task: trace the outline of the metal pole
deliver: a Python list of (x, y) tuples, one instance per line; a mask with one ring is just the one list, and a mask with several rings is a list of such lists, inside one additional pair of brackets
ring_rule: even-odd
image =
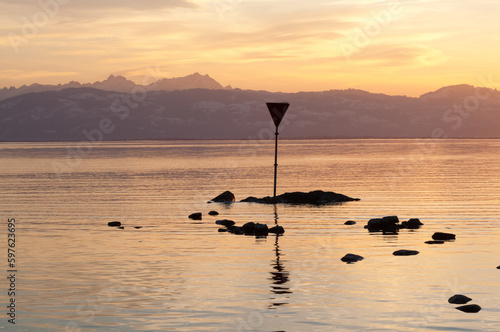
[(278, 166), (277, 162), (278, 144), (278, 137), (279, 135), (278, 130), (278, 126), (276, 126), (276, 131), (275, 136), (276, 134), (275, 141), (275, 154), (274, 173), (274, 198), (276, 197), (276, 193), (277, 175), (277, 166)]

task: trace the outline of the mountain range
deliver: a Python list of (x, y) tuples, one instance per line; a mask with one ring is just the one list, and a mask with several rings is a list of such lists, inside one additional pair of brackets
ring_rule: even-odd
[(265, 103), (286, 101), (291, 104), (280, 126), (280, 137), (285, 138), (466, 138), (500, 137), (500, 92), (487, 88), (480, 88), (465, 84), (445, 87), (418, 97), (396, 96), (377, 94), (355, 89), (289, 93), (234, 89), (230, 87), (224, 87), (208, 75), (195, 74), (184, 77), (160, 80), (149, 85), (138, 85), (122, 76), (111, 76), (104, 81), (87, 84), (72, 82), (62, 85), (34, 85), (0, 89), (0, 141), (66, 141), (111, 140), (176, 139), (249, 139), (254, 140), (274, 138), (274, 127)]

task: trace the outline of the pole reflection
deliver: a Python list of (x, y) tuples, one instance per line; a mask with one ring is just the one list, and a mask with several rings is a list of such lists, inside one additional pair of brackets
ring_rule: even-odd
[[(279, 237), (282, 236), (276, 233), (274, 247), (275, 245), (275, 258), (272, 262), (271, 265), (273, 269), (270, 273), (272, 277), (268, 278), (272, 281), (271, 288), (272, 301), (268, 309), (273, 309), (278, 307), (284, 305), (288, 304), (289, 296), (286, 294), (291, 294), (292, 292), (287, 284), (289, 281), (289, 273), (283, 264), (281, 249), (279, 247)], [(274, 207), (275, 221), (276, 226), (278, 224), (278, 220), (277, 207), (275, 203)]]

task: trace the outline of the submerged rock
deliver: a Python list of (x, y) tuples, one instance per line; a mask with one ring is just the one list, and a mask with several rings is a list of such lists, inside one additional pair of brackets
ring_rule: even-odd
[(124, 226), (119, 226), (118, 229), (124, 229)]
[(134, 226), (135, 229), (140, 229), (143, 227), (141, 226)]
[(226, 228), (220, 228), (219, 227), (218, 232), (228, 232), (228, 229)]
[(212, 199), (211, 202), (215, 202), (230, 203), (235, 201), (235, 197), (233, 193), (229, 191), (226, 191)]
[(411, 229), (416, 229), (420, 228), (423, 224), (418, 218), (412, 218), (407, 221), (402, 222), (400, 228)]
[(444, 244), (444, 241), (442, 240), (430, 240), (428, 241), (424, 242), (427, 244)]
[(273, 227), (268, 230), (270, 232), (268, 233), (280, 234), (284, 234), (285, 231), (283, 227), (278, 225), (277, 225)]
[(108, 222), (108, 226), (113, 227), (117, 227), (121, 226), (121, 222), (117, 221), (111, 221), (113, 222)]
[(200, 212), (196, 212), (198, 213), (193, 213), (188, 216), (190, 219), (197, 220), (202, 220), (202, 213)]
[(419, 254), (419, 251), (414, 250), (410, 250), (400, 249), (402, 250), (398, 250), (394, 252), (393, 251), (393, 255), (398, 256), (408, 256), (415, 255)]
[(341, 261), (345, 262), (349, 264), (349, 263), (353, 263), (364, 259), (365, 258), (359, 255), (348, 253), (343, 258), (342, 256)]
[(348, 221), (347, 221), (343, 224), (346, 225), (355, 225), (356, 223), (356, 221), (350, 220)]
[(451, 233), (449, 233), (437, 232), (433, 234), (432, 237), (433, 240), (452, 240), (456, 239), (456, 235)]
[(217, 220), (215, 223), (219, 225), (222, 225), (226, 227), (230, 227), (236, 224), (235, 223), (235, 222), (231, 220), (224, 219), (222, 220)]
[(450, 303), (457, 304), (465, 304), (472, 300), (472, 299), (464, 295), (458, 294), (456, 294), (448, 299), (449, 304)]
[(469, 304), (471, 305), (466, 305), (454, 308), (456, 309), (464, 312), (471, 313), (475, 313), (479, 312), (482, 308), (479, 305), (475, 304)]
[(352, 198), (344, 195), (331, 192), (326, 192), (319, 190), (313, 191), (307, 193), (303, 192), (294, 192), (286, 193), (273, 197), (268, 196), (263, 198), (257, 198), (252, 196), (244, 199), (240, 202), (246, 202), (266, 204), (275, 204), (279, 203), (284, 204), (303, 204), (320, 205), (338, 203), (352, 201), (359, 201), (359, 198)]
[(220, 214), (216, 211), (210, 211), (209, 210), (208, 215), (215, 216), (219, 215)]

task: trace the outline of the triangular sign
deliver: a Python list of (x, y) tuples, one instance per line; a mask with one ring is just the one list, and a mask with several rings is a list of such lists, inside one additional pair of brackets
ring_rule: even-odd
[(283, 102), (285, 103), (280, 103), (268, 102), (266, 104), (268, 108), (274, 123), (276, 127), (278, 127), (286, 112), (289, 106), (289, 103)]

